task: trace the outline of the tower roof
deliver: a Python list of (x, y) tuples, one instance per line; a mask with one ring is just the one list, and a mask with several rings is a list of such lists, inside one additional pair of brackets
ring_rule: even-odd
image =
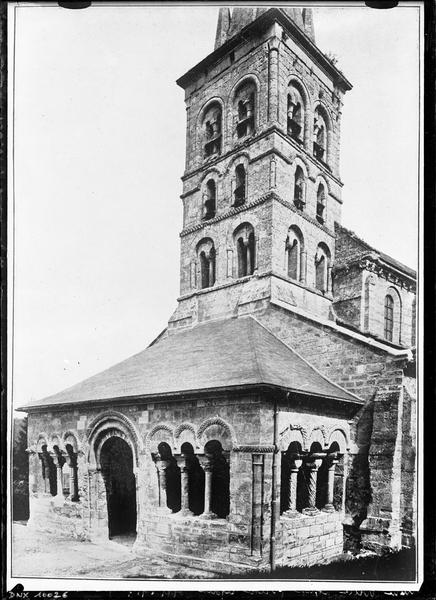
[[(231, 39), (257, 18), (268, 11), (268, 7), (234, 7), (232, 11), (229, 7), (222, 7), (219, 12), (215, 43), (215, 50), (227, 41)], [(281, 8), (280, 10), (288, 17), (315, 43), (312, 8)]]
[(176, 83), (184, 89), (210, 66), (214, 64), (235, 48), (246, 39), (246, 35), (266, 28), (275, 21), (282, 26), (288, 35), (292, 36), (301, 47), (305, 50), (315, 63), (319, 65), (337, 85), (345, 91), (351, 89), (352, 85), (345, 77), (315, 44), (312, 9), (263, 7), (235, 7), (232, 13), (229, 7), (222, 7), (219, 12), (214, 51), (202, 60), (178, 79)]
[(22, 411), (122, 399), (172, 397), (191, 394), (195, 392), (228, 391), (264, 387), (275, 387), (307, 396), (359, 406), (363, 403), (358, 397), (335, 384), (321, 374), (298, 354), (252, 317), (248, 316), (217, 321), (209, 321), (161, 339), (141, 352), (116, 365), (61, 392), (19, 408)]

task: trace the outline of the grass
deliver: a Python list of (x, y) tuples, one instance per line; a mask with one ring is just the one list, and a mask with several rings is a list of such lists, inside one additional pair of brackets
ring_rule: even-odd
[(413, 550), (403, 549), (399, 551), (380, 556), (374, 554), (355, 556), (348, 554), (344, 554), (328, 563), (305, 567), (279, 567), (272, 573), (251, 572), (237, 577), (243, 579), (262, 579), (323, 580), (396, 581), (415, 581), (415, 554)]

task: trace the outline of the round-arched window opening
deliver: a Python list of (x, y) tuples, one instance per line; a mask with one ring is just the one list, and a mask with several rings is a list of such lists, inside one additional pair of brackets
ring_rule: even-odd
[(211, 458), (212, 464), (211, 504), (211, 511), (216, 514), (219, 518), (226, 518), (230, 511), (230, 471), (228, 462), (224, 454), (221, 443), (217, 440), (210, 440), (205, 444), (204, 451), (207, 456)]

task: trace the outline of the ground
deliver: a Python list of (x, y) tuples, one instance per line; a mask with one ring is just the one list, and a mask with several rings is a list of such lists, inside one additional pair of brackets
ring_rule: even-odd
[[(37, 532), (26, 526), (25, 522), (14, 522), (13, 527), (13, 545), (12, 576), (17, 577), (39, 577), (93, 579), (159, 579), (216, 578), (214, 574), (165, 563), (152, 557), (140, 558), (132, 553), (132, 539), (118, 537), (118, 541), (84, 542), (59, 537), (52, 534)], [(383, 557), (367, 552), (358, 556), (344, 554), (329, 563), (310, 567), (279, 568), (275, 573), (275, 578), (286, 579), (350, 580), (354, 579), (366, 581), (377, 580), (414, 581), (414, 553), (408, 549)], [(269, 575), (256, 573), (246, 577), (264, 578)]]

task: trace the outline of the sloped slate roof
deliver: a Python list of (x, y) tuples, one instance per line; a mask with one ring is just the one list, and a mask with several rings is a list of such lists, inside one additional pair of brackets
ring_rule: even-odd
[(259, 385), (270, 385), (301, 393), (355, 403), (363, 403), (360, 399), (328, 380), (297, 354), (251, 316), (247, 316), (200, 324), (190, 329), (171, 334), (126, 360), (61, 392), (24, 406), (19, 410), (27, 410), (32, 408), (124, 398), (174, 395), (196, 391)]

